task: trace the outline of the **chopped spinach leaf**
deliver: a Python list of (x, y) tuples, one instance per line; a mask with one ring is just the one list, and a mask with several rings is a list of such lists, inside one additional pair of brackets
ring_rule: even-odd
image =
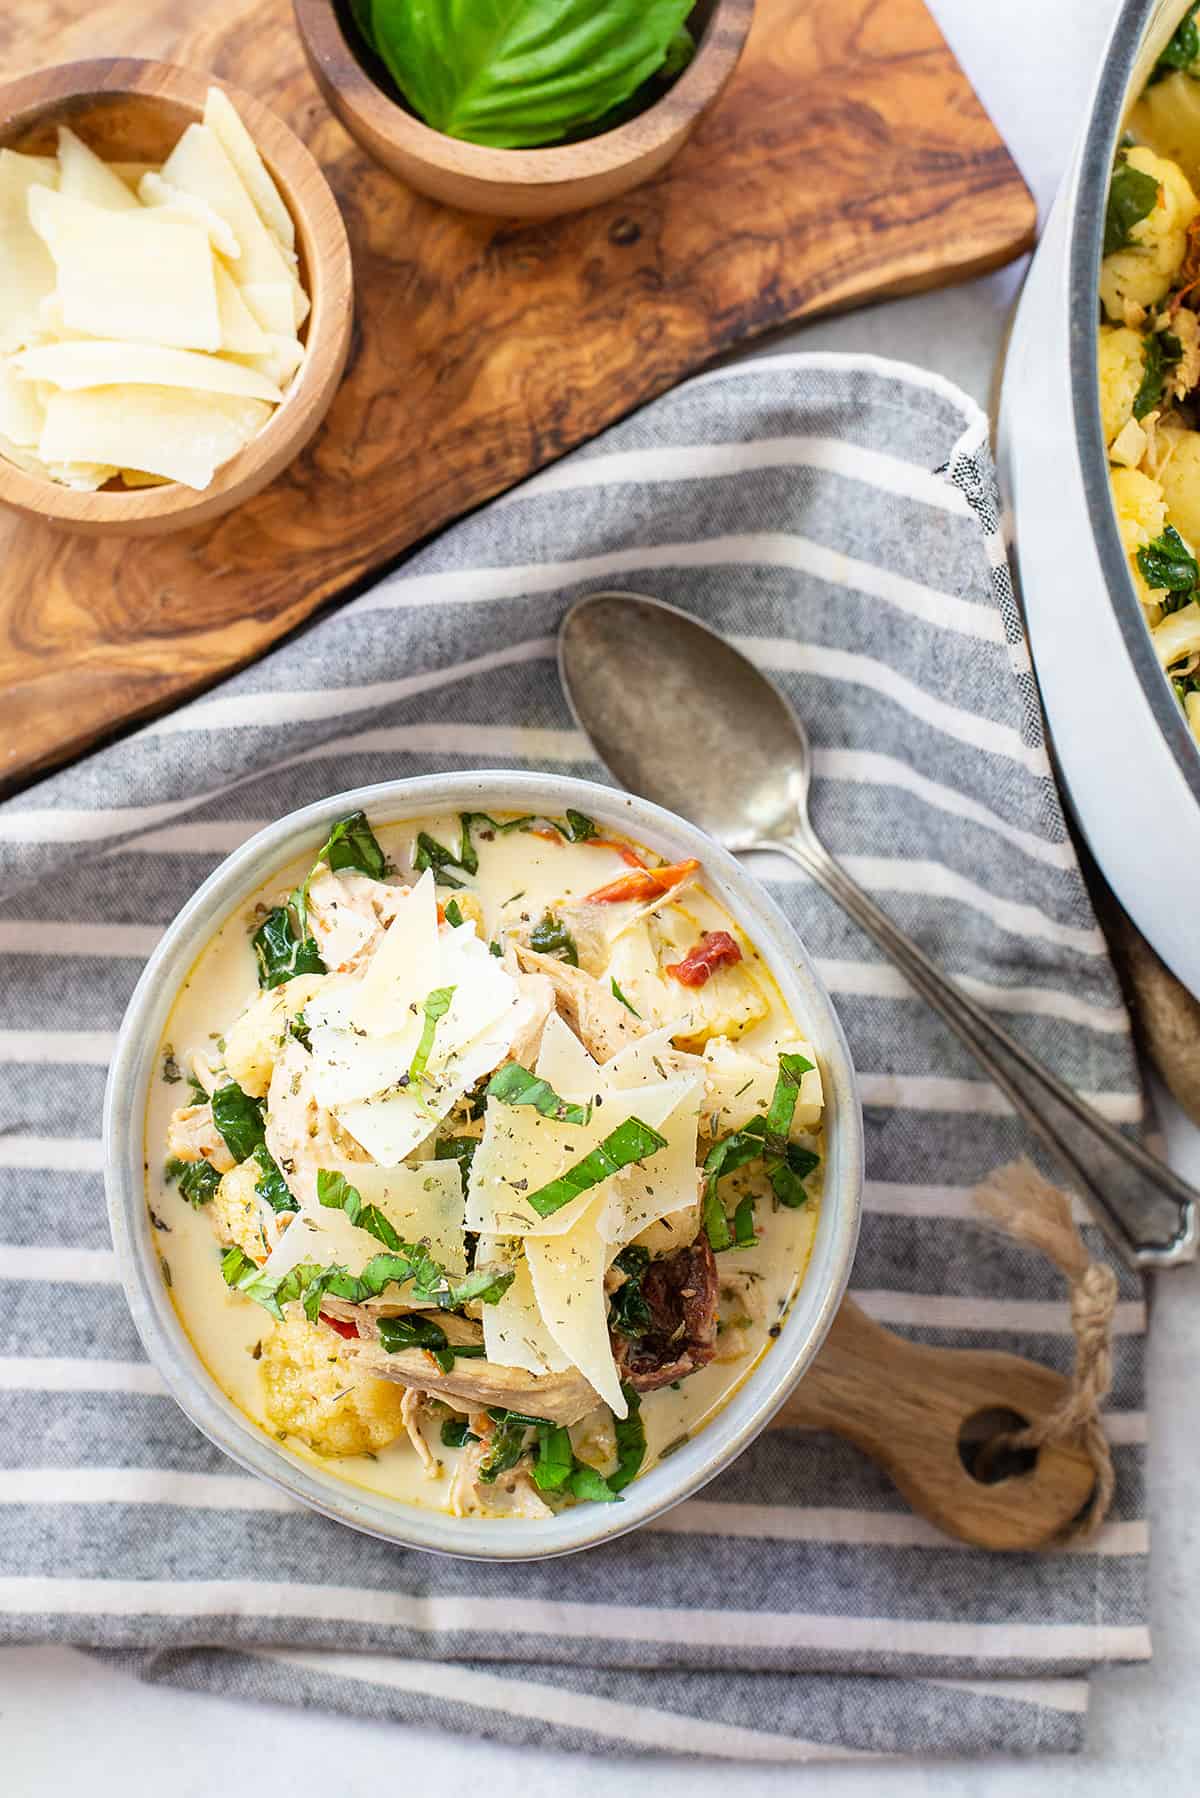
[(252, 1153), (260, 1171), (255, 1186), (256, 1193), (266, 1200), (276, 1214), (293, 1213), (298, 1210), (298, 1202), (292, 1194), (281, 1171), (271, 1155), (264, 1141), (258, 1144)]
[(536, 1459), (533, 1469), (533, 1481), (540, 1490), (559, 1490), (566, 1484), (576, 1464), (569, 1431), (565, 1427), (545, 1425), (539, 1428)]
[(628, 1413), (625, 1419), (613, 1418), (617, 1449), (617, 1468), (607, 1478), (609, 1489), (615, 1493), (619, 1492), (632, 1481), (640, 1470), (646, 1454), (646, 1437), (641, 1415), (641, 1405), (639, 1393), (627, 1383), (620, 1388), (628, 1406)]
[(1137, 550), (1136, 558), (1139, 569), (1151, 588), (1179, 591), (1189, 591), (1200, 583), (1200, 566), (1190, 553), (1174, 526), (1168, 525), (1162, 534)]
[(176, 1183), (181, 1194), (197, 1210), (211, 1201), (220, 1183), (221, 1175), (208, 1161), (185, 1162), (176, 1158), (172, 1158), (165, 1164), (164, 1177), (168, 1184)]
[(363, 812), (358, 810), (336, 823), (315, 859), (324, 862), (333, 871), (349, 868), (361, 872), (374, 880), (382, 880), (387, 872), (387, 859)]
[(567, 840), (572, 843), (586, 842), (595, 838), (599, 833), (597, 825), (591, 818), (575, 810), (568, 808), (565, 814), (565, 826), (563, 833)]
[(616, 1256), (614, 1266), (626, 1276), (622, 1284), (611, 1294), (609, 1317), (610, 1328), (631, 1339), (638, 1339), (652, 1327), (652, 1317), (642, 1291), (642, 1282), (651, 1260), (648, 1249), (632, 1243)]
[(491, 1410), (489, 1414), (497, 1426), (487, 1437), (487, 1451), (479, 1465), (478, 1476), (481, 1483), (494, 1483), (499, 1474), (512, 1468), (524, 1453), (526, 1438), (531, 1420), (517, 1413)]
[(1140, 420), (1162, 403), (1167, 369), (1181, 358), (1182, 350), (1179, 340), (1171, 334), (1151, 332), (1143, 341), (1143, 375), (1133, 402), (1132, 411), (1135, 419)]
[(423, 830), (417, 837), (411, 862), (415, 871), (422, 872), (432, 869), (437, 884), (456, 889), (462, 888), (466, 883), (450, 873), (448, 869), (461, 865), (455, 853)]
[(435, 1148), (435, 1159), (458, 1161), (464, 1190), (466, 1188), (470, 1175), (474, 1155), (479, 1146), (480, 1138), (467, 1136), (457, 1136), (439, 1139)]
[(577, 1461), (566, 1483), (566, 1487), (575, 1498), (592, 1502), (607, 1503), (620, 1502), (618, 1493), (613, 1489), (609, 1480), (597, 1470), (584, 1462)]
[(641, 1161), (668, 1145), (666, 1138), (636, 1117), (630, 1117), (623, 1122), (586, 1156), (555, 1179), (526, 1196), (526, 1202), (541, 1218), (552, 1215), (583, 1192), (600, 1183), (625, 1167)]
[(188, 1075), (189, 1097), (189, 1104), (196, 1105), (202, 1105), (207, 1103), (210, 1096), (207, 1089), (193, 1072)]
[(432, 990), (424, 1001), (424, 1022), (421, 1037), (409, 1069), (409, 1080), (419, 1080), (424, 1075), (433, 1046), (437, 1025), (449, 1010), (456, 988), (448, 987)]
[(575, 1104), (563, 1100), (548, 1083), (517, 1063), (506, 1063), (491, 1079), (487, 1087), (487, 1097), (514, 1107), (524, 1105), (532, 1106), (542, 1117), (585, 1127), (592, 1116), (592, 1106)]
[(1106, 256), (1126, 247), (1132, 242), (1132, 228), (1149, 215), (1159, 199), (1159, 184), (1154, 178), (1137, 169), (1123, 158), (1118, 161), (1111, 178), (1106, 210), (1102, 254)]
[(740, 1200), (735, 1209), (733, 1223), (733, 1246), (740, 1248), (747, 1248), (755, 1246), (757, 1242), (755, 1227), (754, 1202), (752, 1195), (747, 1194)]
[(444, 908), (444, 914), (446, 921), (456, 928), (461, 927), (464, 921), (461, 910), (456, 899), (451, 899)]
[(578, 967), (579, 963), (577, 946), (572, 935), (558, 918), (548, 910), (530, 934), (530, 946), (537, 952), (550, 956), (556, 956), (570, 965)]
[(613, 996), (636, 1018), (640, 1020), (641, 1016), (622, 991), (614, 977), (610, 977), (610, 985)]
[(1177, 70), (1190, 71), (1200, 57), (1200, 31), (1196, 21), (1197, 5), (1193, 5), (1184, 16), (1171, 38), (1159, 56), (1150, 79), (1151, 84)]
[(400, 1317), (379, 1318), (376, 1325), (381, 1346), (389, 1354), (419, 1347), (430, 1352), (443, 1373), (451, 1372), (457, 1356), (476, 1358), (484, 1354), (483, 1345), (452, 1345), (443, 1328), (431, 1318), (412, 1314)]
[(460, 1449), (470, 1442), (478, 1440), (471, 1430), (467, 1419), (463, 1417), (455, 1417), (443, 1421), (440, 1436), (442, 1447)]
[(272, 989), (300, 975), (309, 974), (324, 974), (327, 970), (314, 939), (309, 935), (298, 935), (290, 910), (286, 905), (272, 909), (251, 939), (258, 966), (260, 987)]
[(235, 1162), (240, 1163), (248, 1159), (265, 1139), (264, 1128), (263, 1101), (249, 1096), (236, 1082), (230, 1081), (214, 1090), (211, 1101), (213, 1120)]
[(773, 1136), (786, 1137), (790, 1129), (804, 1074), (813, 1070), (814, 1064), (802, 1055), (785, 1053), (779, 1056), (777, 1079), (766, 1119), (767, 1133)]

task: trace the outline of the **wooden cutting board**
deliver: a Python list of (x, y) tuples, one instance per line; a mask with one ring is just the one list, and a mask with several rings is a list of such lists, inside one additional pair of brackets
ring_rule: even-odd
[(159, 540), (77, 539), (4, 513), (0, 523), (0, 784), (7, 788), (196, 691), (255, 656), (321, 605), (385, 567), (422, 539), (752, 335), (815, 313), (957, 280), (1009, 260), (1032, 243), (1035, 207), (1014, 165), (921, 0), (761, 0), (742, 65), (721, 103), (663, 177), (619, 201), (551, 224), (519, 225), (461, 215), (419, 198), (364, 158), (323, 106), (306, 68), (286, 0), (122, 0), (10, 0), (0, 12), (0, 69), (6, 79), (45, 63), (120, 53), (162, 57), (213, 71), (262, 97), (301, 135), (324, 167), (345, 214), (356, 267), (356, 329), (348, 374), (325, 425), (306, 454), (256, 500), (211, 524)]

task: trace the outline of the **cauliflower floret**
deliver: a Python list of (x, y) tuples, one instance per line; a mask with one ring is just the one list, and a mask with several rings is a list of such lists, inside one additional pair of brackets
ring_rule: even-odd
[(211, 1102), (186, 1106), (172, 1111), (167, 1128), (167, 1149), (172, 1157), (187, 1163), (207, 1161), (220, 1173), (234, 1168), (234, 1160), (214, 1121)]
[(226, 1246), (236, 1245), (254, 1260), (261, 1262), (271, 1253), (274, 1243), (268, 1236), (266, 1226), (267, 1209), (256, 1191), (256, 1183), (261, 1174), (258, 1164), (252, 1157), (224, 1174), (207, 1208), (207, 1214), (221, 1243)]
[(1166, 522), (1166, 503), (1162, 487), (1157, 480), (1135, 469), (1117, 468), (1109, 472), (1118, 528), (1129, 562), (1130, 571), (1142, 605), (1157, 610), (1157, 591), (1149, 587), (1136, 563), (1136, 550), (1162, 533)]
[(251, 1002), (225, 1034), (225, 1067), (233, 1079), (252, 1097), (265, 1097), (269, 1089), (272, 1071), (286, 1039), (288, 1022), (300, 1012), (328, 976), (302, 975), (260, 994)]
[(1137, 332), (1123, 326), (1119, 328), (1102, 326), (1099, 333), (1098, 354), (1101, 418), (1106, 445), (1111, 445), (1131, 419), (1133, 406), (1144, 372), (1143, 339)]
[(1200, 432), (1183, 429), (1160, 433), (1160, 453), (1156, 468), (1156, 476), (1165, 501), (1169, 520), (1190, 545), (1200, 544)]
[(1200, 210), (1200, 204), (1182, 169), (1175, 163), (1155, 155), (1150, 149), (1138, 145), (1125, 153), (1129, 166), (1154, 178), (1159, 184), (1158, 200), (1147, 216), (1132, 226), (1130, 245), (1105, 257), (1101, 266), (1100, 295), (1107, 316), (1118, 323), (1125, 320), (1127, 302), (1150, 308), (1164, 297), (1183, 263), (1187, 248), (1187, 229)]
[(265, 1396), (264, 1408), (267, 1421), (279, 1434), (295, 1436), (316, 1453), (328, 1457), (352, 1456), (377, 1451), (405, 1433), (404, 1389), (396, 1383), (364, 1376), (351, 1367), (342, 1338), (324, 1323), (313, 1324), (298, 1316), (278, 1325), (263, 1339), (260, 1370)]

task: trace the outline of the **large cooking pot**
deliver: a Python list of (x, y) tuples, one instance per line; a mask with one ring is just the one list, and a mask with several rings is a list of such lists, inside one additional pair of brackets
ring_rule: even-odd
[(1157, 661), (1125, 560), (1110, 499), (1107, 458), (1100, 422), (1097, 364), (1098, 280), (1108, 181), (1125, 114), (1191, 0), (1128, 0), (1121, 6), (1099, 74), (1088, 120), (1034, 260), (1017, 313), (1004, 375), (999, 432), (1000, 477), (1014, 514), (1017, 566), (1029, 637), (1059, 770), (1077, 820), (1100, 867), (1122, 904), (1167, 964), (1194, 993), (1200, 987), (1200, 751)]

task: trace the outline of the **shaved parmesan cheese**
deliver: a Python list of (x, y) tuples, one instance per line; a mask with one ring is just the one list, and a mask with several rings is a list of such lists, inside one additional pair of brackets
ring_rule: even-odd
[(11, 360), (0, 357), (0, 435), (16, 446), (32, 450), (39, 442), (44, 421), (44, 403), (33, 381), (18, 374)]
[(96, 337), (128, 339), (180, 348), (217, 350), (221, 335), (208, 239), (200, 227), (157, 218), (152, 210), (139, 208), (127, 213), (110, 212), (39, 186), (29, 192), (29, 217), (34, 228), (50, 248), (57, 270), (57, 291), (66, 325)]
[[(286, 387), (304, 360), (304, 346), (294, 337), (259, 332), (265, 349), (259, 354), (238, 355), (236, 359), (243, 365), (259, 372), (282, 389)], [(247, 308), (246, 317), (252, 318)]]
[(548, 1331), (564, 1355), (580, 1371), (616, 1416), (623, 1419), (628, 1412), (610, 1346), (604, 1279), (609, 1260), (609, 1248), (598, 1225), (606, 1201), (602, 1195), (592, 1201), (570, 1231), (561, 1235), (526, 1239), (525, 1247), (535, 1300)]
[[(402, 1241), (426, 1243), (431, 1254), (453, 1275), (461, 1276), (466, 1270), (462, 1225), (462, 1192), (457, 1162), (432, 1162), (415, 1169), (403, 1167), (372, 1167), (365, 1164), (342, 1164), (328, 1171), (340, 1172), (365, 1200), (384, 1213)], [(375, 1254), (386, 1252), (384, 1243), (351, 1222), (342, 1209), (305, 1203), (274, 1249), (263, 1270), (273, 1278), (304, 1262), (343, 1266), (352, 1274), (360, 1274)], [(421, 1306), (412, 1296), (411, 1283), (387, 1289), (387, 1300)]]
[(41, 301), (52, 292), (55, 281), (55, 266), (47, 248), (30, 224), (28, 206), (31, 190), (52, 192), (57, 178), (46, 176), (46, 159), (24, 156), (7, 149), (0, 152), (0, 242), (3, 246), (3, 277), (0, 281), (0, 350), (15, 346), (37, 322)]
[[(162, 167), (161, 179), (204, 201), (227, 223), (237, 240), (241, 252), (233, 273), (238, 284), (282, 284), (290, 292), (299, 286), (293, 272), (273, 242), (217, 135), (205, 126), (194, 123), (187, 128)], [(295, 322), (295, 300), (291, 299), (289, 326)], [(248, 300), (252, 310), (257, 315), (257, 308)]]
[(66, 390), (123, 384), (187, 388), (196, 392), (222, 393), (276, 402), (282, 397), (278, 388), (261, 376), (237, 364), (195, 352), (152, 345), (88, 339), (43, 346), (19, 352), (12, 359), (14, 368), (29, 380), (45, 381)]
[(698, 1198), (700, 1176), (697, 1169), (698, 1124), (704, 1088), (702, 1079), (695, 1077), (681, 1084), (686, 1088), (668, 1117), (658, 1127), (667, 1139), (667, 1146), (650, 1157), (640, 1166), (624, 1170), (613, 1179), (611, 1200), (600, 1216), (600, 1229), (605, 1238), (617, 1248), (639, 1236), (648, 1226), (671, 1213), (693, 1206)]
[(292, 292), (290, 285), (280, 282), (264, 282), (239, 279), (239, 289), (245, 304), (264, 332), (280, 336), (293, 336), (297, 327)]
[(143, 176), (149, 172), (157, 172), (158, 165), (139, 161), (116, 160), (107, 165), (131, 190), (135, 192)]
[(480, 1236), (476, 1253), (477, 1262), (483, 1266), (499, 1261), (515, 1268), (515, 1279), (498, 1301), (481, 1307), (486, 1355), (493, 1364), (520, 1368), (536, 1374), (564, 1372), (571, 1364), (550, 1333), (537, 1306), (529, 1266), (518, 1244), (498, 1238)]
[(389, 1163), (404, 1159), (413, 1153), (465, 1093), (501, 1062), (507, 1052), (508, 1039), (502, 1024), (499, 1035), (487, 1035), (455, 1057), (453, 1074), (439, 1087), (424, 1086), (419, 1092), (408, 1089), (336, 1108), (339, 1122), (378, 1162)]
[(79, 462), (48, 462), (45, 468), (51, 479), (78, 491), (93, 492), (103, 486), (118, 473), (117, 467), (110, 465)]
[(246, 127), (224, 91), (215, 86), (208, 89), (202, 121), (217, 137), (263, 221), (289, 251), (295, 248), (295, 233), (293, 220)]
[(672, 1041), (672, 1026), (665, 1026), (629, 1043), (604, 1065), (604, 1073), (609, 1085), (619, 1089), (646, 1084), (651, 1085), (664, 1080), (702, 1072), (702, 1064), (698, 1057), (675, 1050)]
[[(633, 1115), (656, 1130), (686, 1096), (690, 1082), (676, 1082), (618, 1093), (608, 1091), (586, 1125), (571, 1124), (544, 1117), (531, 1106), (513, 1106), (491, 1101), (486, 1108), (484, 1133), (473, 1159), (466, 1210), (467, 1228), (489, 1234), (525, 1237), (562, 1234), (571, 1229), (598, 1192), (606, 1194), (612, 1182), (588, 1189), (544, 1219), (528, 1204), (526, 1195), (552, 1182), (583, 1159), (621, 1123)], [(643, 1164), (649, 1168), (653, 1155)]]
[(58, 129), (59, 192), (90, 205), (113, 211), (137, 210), (138, 201), (117, 174), (66, 126)]
[(49, 478), (48, 470), (38, 457), (30, 451), (16, 444), (0, 432), (0, 452), (7, 460), (27, 473), (44, 478)]
[[(229, 273), (219, 260), (214, 259), (213, 271), (221, 334), (221, 351), (251, 358), (248, 366), (259, 366), (257, 357), (269, 361), (276, 339), (261, 328)], [(294, 371), (294, 367), (287, 369), (280, 379), (270, 365), (259, 369), (281, 387)], [(283, 358), (277, 365), (283, 368)]]
[(357, 987), (343, 990), (344, 1015), (339, 1021), (368, 1034), (390, 1034), (398, 1028), (398, 1022), (441, 981), (434, 977), (439, 965), (437, 905), (433, 872), (427, 869), (411, 890), (399, 898), (393, 918)]
[(572, 1100), (588, 1100), (606, 1084), (606, 1075), (570, 1028), (556, 1012), (552, 1012), (545, 1025), (535, 1072), (562, 1097)]
[(209, 484), (215, 471), (259, 431), (270, 415), (270, 406), (259, 400), (219, 394), (196, 394), (169, 387), (143, 386), (130, 388), (110, 387), (55, 393), (48, 403), (38, 454), (45, 461), (107, 461), (115, 467), (130, 466), (202, 489)]
[(189, 193), (165, 180), (160, 173), (151, 170), (143, 176), (138, 188), (138, 197), (144, 206), (163, 209), (166, 214), (197, 224), (206, 231), (213, 250), (233, 261), (241, 256), (240, 246), (231, 226), (202, 197)]
[[(706, 1089), (703, 1110), (705, 1133), (715, 1138), (743, 1128), (751, 1118), (768, 1110), (778, 1076), (778, 1060), (766, 1062), (723, 1041), (706, 1043), (702, 1064)], [(792, 1121), (792, 1135), (815, 1128), (820, 1123), (823, 1101), (820, 1071), (815, 1065), (802, 1078)], [(778, 1054), (798, 1053), (815, 1064), (816, 1057), (811, 1045), (799, 1038), (779, 1045)]]
[(0, 178), (6, 168), (15, 173), (22, 170), (25, 184), (36, 184), (57, 188), (59, 181), (59, 167), (57, 157), (36, 155), (6, 149), (0, 152)]

